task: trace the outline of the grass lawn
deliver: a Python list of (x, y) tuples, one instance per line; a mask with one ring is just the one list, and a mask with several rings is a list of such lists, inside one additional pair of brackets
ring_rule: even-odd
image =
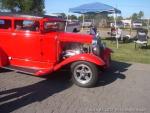
[(150, 42), (149, 40), (148, 47), (149, 48), (139, 48), (137, 45), (137, 49), (135, 49), (135, 45), (134, 42), (126, 43), (121, 43), (120, 41), (119, 46), (119, 48), (117, 49), (115, 40), (114, 42), (112, 42), (109, 40), (107, 40), (103, 39), (103, 42), (106, 42), (107, 46), (107, 47), (111, 48), (114, 52), (112, 55), (112, 60), (121, 61), (132, 62), (143, 63), (150, 64)]

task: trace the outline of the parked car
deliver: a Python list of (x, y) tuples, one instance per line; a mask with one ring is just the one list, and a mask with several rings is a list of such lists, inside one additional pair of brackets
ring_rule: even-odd
[(142, 22), (138, 21), (134, 21), (132, 24), (133, 29), (137, 29), (142, 28), (143, 25)]
[[(119, 21), (121, 22), (116, 22), (116, 26), (120, 28), (123, 28), (124, 26), (123, 22)], [(110, 27), (114, 27), (115, 25), (114, 21), (113, 23), (110, 23)]]
[(3, 68), (34, 75), (37, 76), (42, 76), (56, 71), (64, 67), (65, 67), (71, 70), (74, 83), (82, 87), (91, 87), (95, 85), (98, 79), (98, 70), (108, 68), (110, 64), (111, 51), (112, 50), (104, 46), (104, 45), (99, 38), (93, 35), (89, 35), (64, 32), (65, 26), (65, 21), (62, 19), (54, 17), (43, 15), (38, 16), (36, 15), (11, 14), (1, 13), (0, 16), (0, 67)]
[(79, 32), (81, 30), (81, 26), (79, 21), (77, 20), (69, 20), (67, 24), (67, 27), (66, 31), (69, 32)]
[(82, 27), (91, 27), (93, 24), (93, 20), (91, 19), (85, 19), (83, 23), (82, 22)]

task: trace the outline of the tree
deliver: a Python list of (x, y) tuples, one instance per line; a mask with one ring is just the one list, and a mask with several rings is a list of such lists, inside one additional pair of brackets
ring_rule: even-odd
[(68, 18), (72, 20), (77, 20), (77, 16), (73, 15), (68, 15)]
[(44, 8), (45, 8), (44, 4), (45, 0), (1, 0), (2, 4), (2, 7), (5, 8), (9, 9), (13, 12), (20, 12), (24, 13), (43, 14), (44, 12)]
[(134, 21), (138, 20), (138, 14), (137, 13), (133, 13), (132, 18), (133, 22)]
[(118, 21), (124, 20), (123, 19), (123, 17), (121, 16), (119, 16), (115, 19)]
[(138, 12), (140, 13), (133, 13), (132, 15), (132, 19), (133, 21), (140, 20), (142, 20), (140, 19), (144, 16), (144, 12), (142, 11)]
[(142, 11), (140, 11), (138, 15), (139, 20), (140, 19), (144, 16), (144, 12)]
[(78, 20), (82, 22), (83, 20), (83, 15), (79, 15), (81, 16), (78, 16)]
[(2, 7), (2, 0), (0, 0), (0, 10)]
[(114, 22), (114, 17), (112, 16), (108, 16), (107, 19), (109, 22)]
[(60, 16), (64, 19), (68, 18), (67, 17), (65, 13), (60, 13)]

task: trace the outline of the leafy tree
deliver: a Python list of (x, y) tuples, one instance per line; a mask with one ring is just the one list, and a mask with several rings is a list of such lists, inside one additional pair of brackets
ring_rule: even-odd
[(138, 15), (139, 20), (140, 19), (144, 16), (144, 12), (142, 11), (140, 11)]
[(96, 14), (91, 14), (93, 13), (89, 14), (85, 14), (85, 18), (88, 19), (94, 19), (96, 16)]
[(119, 21), (123, 20), (123, 17), (122, 16), (118, 16), (116, 20)]
[(2, 8), (2, 0), (0, 0), (0, 8)]
[(83, 20), (83, 15), (80, 15), (78, 18), (78, 20), (82, 22)]
[(77, 16), (73, 15), (68, 15), (68, 18), (72, 20), (77, 20)]
[(67, 18), (66, 14), (64, 13), (60, 13), (61, 17), (65, 19)]
[(138, 12), (140, 13), (133, 13), (132, 15), (132, 19), (133, 21), (140, 20), (142, 20), (140, 19), (144, 16), (144, 12), (142, 11)]
[(108, 16), (107, 18), (109, 22), (114, 22), (114, 17), (112, 16)]
[(133, 21), (138, 20), (138, 14), (137, 13), (133, 13), (132, 18)]
[(44, 4), (45, 0), (1, 0), (2, 4), (2, 7), (5, 8), (9, 9), (13, 12), (17, 12), (30, 13), (43, 14), (44, 12), (43, 8), (44, 9), (45, 8)]

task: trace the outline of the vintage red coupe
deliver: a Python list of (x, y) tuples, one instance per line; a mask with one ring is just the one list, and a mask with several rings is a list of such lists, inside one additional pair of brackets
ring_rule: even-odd
[(49, 74), (60, 69), (64, 67), (69, 67), (72, 73), (72, 78), (74, 83), (82, 87), (91, 87), (95, 85), (98, 79), (98, 70), (103, 69), (109, 67), (110, 63), (110, 59), (111, 51), (110, 49), (105, 47), (101, 42), (100, 38), (92, 35), (78, 34), (74, 33), (70, 33), (64, 32), (65, 26), (65, 21), (62, 19), (44, 15), (42, 16), (32, 15), (14, 14), (6, 13), (1, 13), (0, 16), (0, 67), (21, 72), (38, 76)]

